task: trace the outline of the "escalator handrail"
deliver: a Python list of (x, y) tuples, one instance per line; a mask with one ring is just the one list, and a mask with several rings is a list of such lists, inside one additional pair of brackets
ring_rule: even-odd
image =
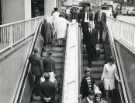
[(21, 75), (21, 77), (18, 84), (16, 91), (16, 92), (13, 98), (13, 102), (11, 103), (19, 103), (21, 98), (22, 98), (22, 93), (23, 87), (25, 83), (26, 77), (27, 77), (29, 72), (29, 68), (28, 68), (30, 64), (29, 61), (29, 56), (31, 55), (34, 48), (34, 46), (36, 42), (40, 29), (41, 25), (41, 21), (36, 28), (35, 31), (34, 38), (31, 45), (31, 48), (29, 48), (29, 55), (28, 53), (27, 57), (24, 67), (23, 71)]
[[(113, 51), (117, 66), (118, 73), (121, 81), (122, 82), (118, 83), (118, 85), (119, 89), (118, 87), (119, 90), (122, 102), (123, 103), (132, 103), (132, 101), (130, 97), (131, 97), (129, 93), (126, 88), (127, 86), (125, 82), (126, 82), (124, 78), (125, 78), (124, 73), (122, 71), (122, 67), (120, 66), (119, 59), (116, 49), (113, 36), (111, 35), (114, 35), (109, 32), (109, 28), (107, 26), (106, 29), (109, 35), (109, 37), (111, 48)], [(122, 95), (123, 93), (124, 97), (123, 99)], [(125, 102), (123, 100), (124, 98)]]
[[(65, 54), (65, 58), (64, 73), (64, 78), (63, 82), (64, 80), (63, 84), (62, 97), (62, 103), (68, 102), (71, 101), (69, 102), (73, 101), (72, 102), (76, 101), (76, 103), (79, 103), (78, 96), (79, 95), (75, 96), (77, 97), (73, 99), (75, 100), (68, 100), (67, 102), (67, 98), (69, 98), (73, 97), (73, 95), (67, 95), (70, 97), (66, 97), (68, 96), (65, 94), (70, 94), (68, 92), (68, 87), (70, 86), (71, 88), (71, 85), (74, 86), (77, 86), (76, 90), (77, 95), (78, 94), (79, 90), (78, 92), (78, 86), (79, 83), (76, 83), (76, 82), (77, 81), (77, 82), (79, 82), (78, 79), (79, 79), (78, 74), (75, 75), (77, 80), (74, 82), (74, 79), (66, 81), (65, 73), (67, 76), (67, 72), (66, 74), (65, 70), (69, 70), (66, 68), (70, 66), (67, 65), (69, 65), (69, 61), (68, 58), (69, 60), (69, 53), (72, 53), (68, 51), (72, 49), (74, 49), (75, 50), (73, 51), (78, 53), (78, 46), (77, 48), (75, 44), (77, 43), (73, 43), (73, 39), (71, 44), (71, 42), (69, 42), (71, 38), (68, 36), (72, 36), (69, 32), (69, 28), (72, 28), (69, 26), (74, 25), (77, 26), (78, 24), (77, 23), (73, 24), (69, 24), (68, 33), (67, 34), (66, 49)], [(77, 68), (75, 69), (77, 69), (79, 65), (76, 65)], [(75, 90), (69, 90), (70, 91), (75, 91)], [(78, 55), (75, 56), (78, 58)], [(77, 34), (79, 33), (77, 32), (76, 32)], [(79, 39), (77, 38), (76, 38), (77, 40)], [(78, 63), (78, 61), (75, 62)], [(68, 77), (71, 78), (73, 77)], [(68, 60), (68, 62), (66, 61)], [(71, 63), (70, 65), (72, 65)], [(75, 85), (74, 84), (74, 83), (76, 84)], [(66, 91), (67, 93), (65, 93)], [(77, 36), (78, 38), (78, 35)]]

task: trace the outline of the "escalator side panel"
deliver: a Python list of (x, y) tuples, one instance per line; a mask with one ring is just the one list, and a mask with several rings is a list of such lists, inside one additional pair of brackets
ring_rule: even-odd
[(135, 95), (135, 81), (134, 77), (135, 73), (135, 62), (134, 64), (135, 60), (135, 55), (131, 53), (128, 49), (123, 46), (118, 42), (116, 40), (115, 46), (116, 44), (116, 49), (117, 49), (120, 60), (120, 64), (121, 64), (123, 68), (123, 72), (126, 78), (125, 77), (126, 81), (127, 88), (126, 88), (129, 95), (129, 98), (132, 99), (133, 103), (135, 102), (135, 97), (134, 99)]

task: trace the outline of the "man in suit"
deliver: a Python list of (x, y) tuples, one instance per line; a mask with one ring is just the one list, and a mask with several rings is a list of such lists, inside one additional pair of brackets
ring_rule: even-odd
[(39, 51), (36, 47), (33, 51), (33, 53), (29, 58), (29, 60), (31, 64), (31, 71), (32, 75), (35, 79), (34, 84), (34, 90), (37, 95), (38, 95), (39, 91), (39, 88), (38, 88), (40, 77), (42, 76), (43, 70), (42, 58), (40, 56)]
[(46, 57), (43, 59), (44, 73), (49, 73), (50, 75), (50, 81), (55, 82), (57, 82), (55, 76), (55, 62), (53, 58), (52, 57), (52, 52), (51, 51), (47, 51)]
[(88, 5), (84, 7), (79, 16), (80, 20), (79, 20), (81, 23), (83, 35), (83, 43), (85, 44), (87, 53), (88, 55), (88, 62), (89, 66), (91, 66), (91, 62), (94, 58), (93, 54), (94, 56), (95, 54), (95, 48), (93, 44), (94, 42), (93, 37), (95, 36), (91, 35), (92, 33), (92, 29), (94, 28), (93, 24), (95, 24), (93, 22), (94, 18), (94, 14), (91, 9), (90, 6), (91, 5)]
[(95, 29), (96, 29), (98, 33), (96, 34), (98, 34), (97, 37), (99, 42), (102, 42), (102, 36), (104, 28), (104, 27), (106, 24), (106, 14), (103, 12), (102, 11), (100, 7), (99, 9), (95, 14), (94, 22), (95, 24)]
[(93, 19), (93, 14), (90, 9), (90, 5), (86, 5), (88, 6), (84, 6), (83, 9), (79, 15), (79, 20), (81, 24), (82, 28), (83, 36), (84, 45), (86, 42), (87, 36), (85, 35), (88, 35), (89, 31), (90, 21), (94, 20)]
[(45, 72), (55, 72), (55, 62), (52, 57), (52, 52), (51, 51), (47, 51), (46, 57), (43, 59), (44, 71)]
[(44, 75), (45, 81), (42, 81), (40, 85), (40, 95), (44, 103), (54, 103), (56, 94), (57, 92), (57, 88), (55, 84), (56, 83), (54, 83), (50, 81), (49, 80), (50, 76), (49, 73), (45, 73)]

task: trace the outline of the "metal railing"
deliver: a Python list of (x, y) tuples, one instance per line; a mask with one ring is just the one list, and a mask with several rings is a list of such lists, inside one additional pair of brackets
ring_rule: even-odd
[(79, 62), (80, 64), (80, 59), (79, 55), (80, 46), (78, 45), (80, 45), (79, 41), (80, 43), (80, 38), (78, 34), (79, 32), (78, 23), (73, 23), (75, 24), (70, 24), (68, 28), (67, 40), (66, 45), (65, 57), (64, 74), (63, 90), (62, 99), (62, 103), (79, 103), (79, 97), (78, 99), (79, 93), (79, 86), (80, 82), (79, 81), (80, 66)]
[(112, 33), (114, 33), (112, 29), (111, 28), (110, 26), (109, 28), (110, 25), (107, 26), (109, 27), (106, 27), (106, 29), (109, 35), (110, 45), (113, 52), (113, 58), (114, 56), (116, 61), (118, 73), (121, 81), (118, 85), (118, 88), (120, 95), (122, 103), (132, 103), (131, 96), (128, 90), (127, 84), (125, 78), (126, 78), (123, 72), (123, 69), (120, 64), (119, 60), (119, 56), (118, 56), (114, 41), (114, 34)]
[(135, 53), (135, 25), (133, 24), (128, 23), (120, 20), (115, 20), (112, 18), (108, 18), (107, 20), (107, 24), (110, 31), (114, 38), (123, 45), (127, 48), (134, 53)]
[(24, 94), (23, 95), (24, 92), (28, 77), (29, 71), (30, 73), (30, 68), (29, 57), (32, 53), (34, 48), (35, 48), (35, 45), (38, 39), (39, 34), (40, 36), (40, 32), (41, 26), (40, 17), (36, 18), (35, 17), (35, 21), (37, 18), (37, 23), (36, 21), (37, 24), (34, 26), (36, 26), (34, 32), (33, 30), (34, 35), (32, 36), (34, 36), (32, 40), (32, 43), (29, 49), (29, 51), (27, 55), (27, 59), (26, 59), (23, 71), (20, 76), (20, 79), (17, 86), (15, 90), (16, 90), (16, 91), (13, 96), (11, 102), (12, 103), (21, 103), (22, 99)]
[(12, 23), (1, 25), (0, 26), (0, 53), (1, 53), (10, 48), (11, 47), (12, 47), (20, 42), (34, 34), (35, 29), (37, 25), (41, 20), (42, 17), (35, 17), (37, 18), (33, 18), (26, 20), (19, 21)]

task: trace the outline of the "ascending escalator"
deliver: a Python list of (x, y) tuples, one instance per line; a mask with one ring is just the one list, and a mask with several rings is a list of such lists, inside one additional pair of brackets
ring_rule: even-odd
[[(65, 52), (65, 47), (59, 47), (53, 46), (53, 47), (48, 49), (47, 47), (46, 50), (48, 50), (52, 51), (52, 58), (54, 59), (55, 63), (55, 70), (56, 78), (58, 82), (58, 86), (59, 90), (57, 95), (58, 99), (57, 102), (60, 103), (61, 103), (62, 89), (63, 80), (63, 76), (64, 72), (63, 74), (64, 70), (64, 62), (65, 56), (64, 58), (65, 55), (64, 50)], [(41, 103), (41, 99), (39, 98), (33, 98), (31, 101), (31, 103)], [(45, 54), (45, 52), (43, 52), (43, 57)]]

